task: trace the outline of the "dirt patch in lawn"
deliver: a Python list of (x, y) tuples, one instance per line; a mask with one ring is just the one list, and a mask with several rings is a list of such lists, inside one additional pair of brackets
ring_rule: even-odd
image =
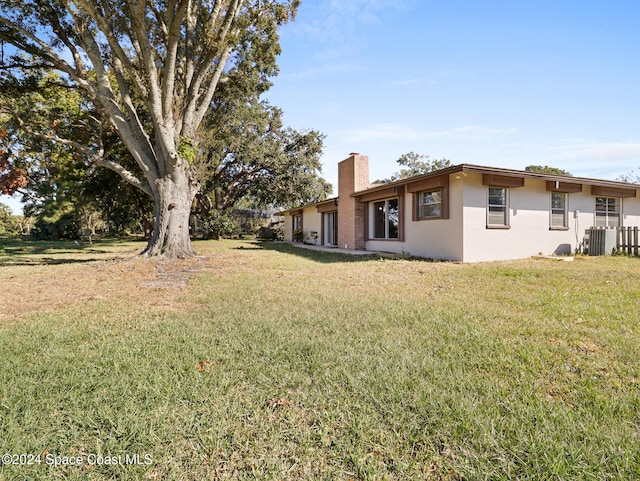
[(171, 310), (191, 308), (185, 294), (188, 290), (188, 281), (195, 273), (214, 268), (211, 257), (202, 257), (180, 260), (146, 259), (137, 257), (128, 257), (83, 263), (37, 266), (17, 266), (0, 270), (1, 295), (0, 324), (5, 325), (41, 312), (71, 307), (89, 308), (93, 303), (104, 302), (115, 305), (125, 305), (128, 309), (145, 310), (159, 307)]

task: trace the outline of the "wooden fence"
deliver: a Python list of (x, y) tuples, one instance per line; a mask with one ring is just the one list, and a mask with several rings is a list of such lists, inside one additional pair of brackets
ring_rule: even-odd
[(618, 227), (617, 231), (616, 250), (627, 253), (627, 254), (637, 256), (639, 255), (639, 228), (637, 227)]

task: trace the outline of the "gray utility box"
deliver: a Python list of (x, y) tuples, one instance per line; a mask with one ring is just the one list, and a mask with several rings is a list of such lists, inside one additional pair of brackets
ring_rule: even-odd
[(592, 256), (603, 255), (610, 255), (614, 253), (617, 247), (617, 228), (603, 228), (593, 227), (588, 230), (588, 254)]

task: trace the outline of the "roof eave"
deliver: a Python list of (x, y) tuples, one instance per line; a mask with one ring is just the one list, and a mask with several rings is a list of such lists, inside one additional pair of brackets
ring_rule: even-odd
[(335, 202), (339, 198), (336, 196), (325, 200), (313, 203), (306, 204), (301, 206), (280, 211), (273, 215), (284, 215), (288, 213), (301, 210), (307, 208), (321, 205)]
[(471, 164), (460, 164), (451, 167), (380, 185), (351, 194), (351, 197), (357, 197), (366, 194), (421, 181), (429, 178), (463, 172), (486, 174), (497, 174), (503, 176), (536, 179), (544, 181), (555, 181), (567, 183), (592, 185), (640, 190), (640, 184), (582, 177), (576, 177), (567, 175), (549, 174), (493, 167), (482, 166)]

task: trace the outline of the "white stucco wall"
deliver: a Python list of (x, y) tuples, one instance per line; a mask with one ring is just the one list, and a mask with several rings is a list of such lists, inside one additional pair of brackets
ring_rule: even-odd
[(623, 199), (622, 211), (623, 213), (623, 218), (622, 222), (623, 226), (640, 226), (640, 197), (632, 198)]
[[(310, 206), (312, 207), (307, 207), (302, 210), (302, 219), (303, 239), (308, 239), (312, 231), (317, 232), (318, 238), (315, 244), (320, 245), (321, 241), (321, 228), (322, 214), (318, 212), (316, 206)], [(286, 214), (284, 218), (284, 241), (293, 242), (293, 216), (290, 214)]]
[(318, 212), (316, 207), (312, 206), (303, 209), (303, 238), (305, 242), (309, 243), (309, 237), (311, 232), (317, 232), (317, 240), (315, 240), (315, 245), (321, 245), (321, 226), (322, 214)]
[(284, 240), (288, 242), (292, 242), (292, 235), (293, 231), (292, 226), (293, 222), (293, 218), (290, 214), (286, 214), (284, 217)]
[[(591, 195), (591, 186), (584, 183), (582, 192), (567, 194), (568, 225), (566, 230), (551, 230), (550, 225), (551, 193), (546, 190), (545, 180), (525, 178), (523, 187), (509, 188), (509, 229), (487, 228), (488, 186), (483, 185), (481, 173), (459, 172), (449, 175), (449, 219), (413, 221), (413, 204), (412, 193), (405, 192), (404, 209), (404, 240), (367, 240), (366, 250), (409, 254), (427, 258), (472, 262), (519, 259), (541, 254), (545, 255), (573, 253), (582, 248), (586, 229), (595, 225), (595, 196)], [(315, 206), (303, 208), (303, 227), (304, 239), (308, 241), (313, 230), (318, 233), (317, 245), (322, 244), (322, 215)], [(627, 226), (640, 226), (640, 197), (622, 199), (622, 225)], [(285, 215), (285, 240), (292, 241), (292, 215)], [(370, 225), (373, 217), (368, 215)], [(371, 224), (366, 231), (371, 232)]]
[[(545, 180), (525, 179), (524, 187), (510, 188), (509, 229), (490, 229), (486, 227), (487, 186), (482, 185), (482, 174), (468, 173), (465, 179), (464, 200), (464, 230), (463, 234), (464, 250), (463, 261), (468, 262), (519, 259), (541, 254), (546, 255), (557, 253), (574, 253), (577, 247), (582, 245), (585, 231), (595, 224), (595, 196), (591, 196), (591, 186), (583, 185), (583, 192), (568, 194), (568, 230), (550, 230), (551, 193), (546, 190)], [(640, 220), (640, 200), (636, 198), (623, 199), (623, 225), (637, 225)]]
[(449, 188), (449, 219), (444, 219), (413, 221), (413, 202), (411, 198), (412, 194), (407, 194), (408, 204), (407, 221), (405, 233), (405, 243), (407, 251), (414, 255), (435, 259), (443, 259), (457, 261), (463, 260), (463, 244), (462, 239), (463, 227), (462, 223), (463, 219), (463, 183), (461, 179), (451, 174)]
[(461, 261), (463, 257), (462, 227), (463, 211), (462, 201), (463, 197), (463, 183), (461, 178), (456, 179), (455, 175), (451, 175), (449, 189), (449, 219), (441, 219), (413, 221), (413, 193), (405, 193), (404, 242), (385, 240), (367, 240), (367, 250), (408, 254), (428, 258)]

